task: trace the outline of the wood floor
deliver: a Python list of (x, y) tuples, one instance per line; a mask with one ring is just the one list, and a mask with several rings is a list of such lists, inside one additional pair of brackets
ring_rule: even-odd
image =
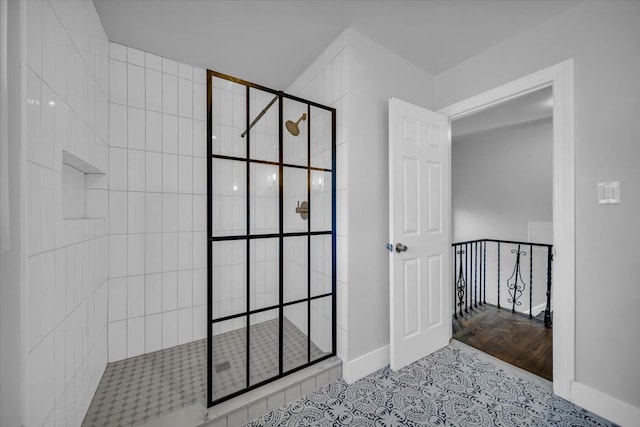
[(499, 309), (495, 306), (485, 305), (462, 317), (458, 315), (458, 319), (453, 318), (453, 338), (518, 367), (552, 381), (552, 329), (545, 327), (543, 322), (535, 318), (531, 319), (525, 315), (514, 313), (506, 309)]

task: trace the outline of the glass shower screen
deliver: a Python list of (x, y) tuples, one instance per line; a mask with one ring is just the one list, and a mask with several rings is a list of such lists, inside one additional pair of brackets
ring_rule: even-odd
[(208, 70), (208, 379), (208, 406), (214, 405), (336, 354), (336, 236), (335, 184), (336, 144), (335, 109)]

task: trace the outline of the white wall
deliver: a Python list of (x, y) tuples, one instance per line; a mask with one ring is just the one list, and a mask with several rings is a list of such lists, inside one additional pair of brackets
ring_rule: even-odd
[[(640, 228), (636, 226), (640, 203), (640, 171), (638, 164), (640, 149), (637, 139), (640, 129), (637, 113), (640, 109), (640, 53), (637, 42), (640, 38), (640, 4), (635, 2), (584, 2), (539, 26), (489, 49), (435, 78), (436, 106), (440, 108), (570, 58), (574, 58), (575, 87), (576, 241), (576, 382), (640, 409), (640, 371), (636, 368), (640, 355), (640, 343), (628, 337), (628, 329), (621, 325), (640, 325), (640, 313), (637, 309), (640, 298), (635, 269), (640, 250), (634, 242), (640, 238)], [(596, 204), (596, 182), (621, 180), (621, 204), (608, 206)]]
[[(24, 289), (26, 329), (26, 360), (25, 401), (22, 422), (25, 426), (59, 425), (80, 425), (82, 421), (107, 362), (107, 267), (108, 245), (106, 217), (108, 153), (108, 42), (92, 2), (58, 2), (37, 0), (27, 2), (26, 98), (23, 102), (26, 107), (27, 199), (27, 275)], [(85, 194), (91, 201), (92, 214), (72, 219), (63, 219), (63, 150), (103, 173), (84, 176)]]
[(351, 191), (348, 200), (348, 226), (349, 230), (348, 261), (349, 302), (348, 309), (349, 339), (349, 361), (388, 345), (390, 341), (389, 328), (389, 255), (385, 246), (389, 237), (388, 200), (388, 98), (396, 97), (426, 108), (433, 107), (433, 77), (417, 67), (354, 31), (348, 30), (349, 53), (346, 78), (349, 100), (345, 108), (348, 116), (349, 156), (346, 167)]
[(186, 343), (206, 336), (206, 71), (119, 44), (110, 43), (110, 85), (109, 108), (110, 127), (109, 204), (109, 361), (114, 361)]
[[(465, 136), (454, 139), (452, 146), (452, 197), (453, 241), (458, 242), (486, 238), (523, 241), (528, 241), (528, 221), (552, 221), (552, 121), (548, 119), (523, 124), (513, 127), (501, 128)], [(452, 129), (457, 125), (453, 121)]]

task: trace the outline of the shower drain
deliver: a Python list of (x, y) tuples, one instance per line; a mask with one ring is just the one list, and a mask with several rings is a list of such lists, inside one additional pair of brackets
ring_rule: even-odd
[(216, 364), (214, 367), (215, 372), (217, 373), (230, 369), (231, 366), (229, 361), (224, 362), (219, 364)]

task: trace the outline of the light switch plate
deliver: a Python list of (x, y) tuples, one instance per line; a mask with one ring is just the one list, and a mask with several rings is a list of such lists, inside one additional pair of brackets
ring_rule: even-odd
[(602, 182), (598, 183), (597, 188), (597, 199), (599, 204), (616, 204), (620, 203), (620, 181), (614, 181), (612, 182)]

